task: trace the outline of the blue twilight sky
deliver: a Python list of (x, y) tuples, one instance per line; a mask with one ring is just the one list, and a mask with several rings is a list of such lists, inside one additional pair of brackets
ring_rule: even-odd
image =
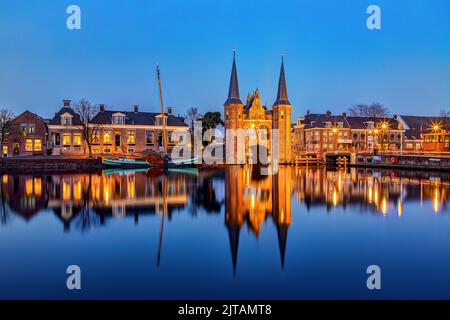
[[(158, 110), (158, 98), (154, 67), (156, 62), (160, 65), (166, 104), (174, 107), (174, 112), (183, 114), (188, 106), (196, 106), (203, 112), (222, 109), (227, 94), (233, 48), (237, 48), (237, 63), (241, 95), (243, 101), (247, 93), (259, 87), (263, 103), (272, 104), (275, 100), (281, 52), (285, 54), (286, 73), (289, 97), (294, 106), (293, 116), (302, 115), (309, 109), (313, 112), (323, 112), (328, 109), (338, 113), (357, 103), (379, 101), (388, 106), (392, 113), (437, 114), (442, 108), (450, 109), (450, 0), (254, 0), (28, 0), (24, 1), (0, 0), (0, 106), (10, 108), (18, 113), (28, 109), (45, 117), (53, 116), (64, 98), (75, 100), (86, 98), (96, 103), (104, 103), (118, 109), (132, 109), (133, 104), (140, 104), (142, 110)], [(378, 4), (382, 11), (382, 30), (374, 31), (366, 29), (366, 10), (369, 4)], [(82, 29), (71, 31), (66, 28), (66, 8), (72, 4), (80, 5)]]

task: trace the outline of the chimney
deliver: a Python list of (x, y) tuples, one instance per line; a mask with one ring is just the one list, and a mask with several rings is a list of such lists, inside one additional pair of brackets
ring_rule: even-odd
[(331, 111), (327, 110), (326, 113), (326, 114), (329, 118), (331, 115)]
[(393, 117), (396, 121), (398, 117), (398, 115), (396, 114), (394, 114)]
[(134, 107), (134, 112), (137, 113), (139, 112), (139, 105), (135, 104)]
[(105, 105), (103, 104), (99, 104), (99, 108), (100, 112), (104, 112), (105, 110)]
[(71, 100), (66, 99), (62, 101), (64, 102), (63, 103), (64, 107), (70, 107)]
[(172, 115), (172, 107), (168, 107), (168, 115)]
[(343, 112), (342, 115), (345, 119), (347, 117), (347, 113), (345, 112)]

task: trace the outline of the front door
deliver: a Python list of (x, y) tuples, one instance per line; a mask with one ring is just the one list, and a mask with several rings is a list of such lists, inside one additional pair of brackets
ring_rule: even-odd
[(55, 147), (59, 147), (60, 145), (60, 133), (55, 133), (54, 138), (54, 145)]
[(120, 133), (116, 133), (115, 136), (115, 147), (118, 148), (121, 146), (121, 135)]
[(164, 146), (163, 139), (163, 134), (161, 133), (159, 133), (158, 138), (158, 144), (161, 148), (162, 147)]
[(19, 155), (19, 143), (14, 143), (13, 146), (13, 154), (15, 155)]

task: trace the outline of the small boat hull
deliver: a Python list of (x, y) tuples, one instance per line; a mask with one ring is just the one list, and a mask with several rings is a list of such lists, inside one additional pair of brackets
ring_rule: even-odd
[(103, 159), (103, 164), (108, 167), (119, 168), (148, 168), (149, 164), (145, 161), (141, 160), (121, 159)]
[(171, 160), (165, 163), (159, 164), (153, 164), (147, 160), (148, 166), (152, 167), (169, 168), (192, 168), (197, 166), (196, 161), (197, 163), (197, 158), (195, 157), (193, 158), (187, 159), (183, 159)]

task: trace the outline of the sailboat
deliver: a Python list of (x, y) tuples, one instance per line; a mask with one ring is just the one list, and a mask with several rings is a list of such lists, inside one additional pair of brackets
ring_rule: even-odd
[(160, 72), (157, 64), (156, 68), (160, 100), (161, 112), (163, 116), (162, 126), (163, 128), (163, 153), (151, 150), (144, 151), (141, 159), (122, 157), (112, 159), (106, 158), (103, 159), (103, 164), (108, 167), (113, 168), (146, 168), (150, 167), (167, 168), (175, 168), (186, 167), (191, 168), (196, 167), (197, 157), (176, 159), (171, 159), (168, 154), (167, 145), (167, 137), (166, 122), (164, 118), (165, 114)]
[(169, 155), (168, 156), (167, 141), (168, 141), (167, 137), (166, 122), (164, 117), (165, 113), (164, 102), (162, 90), (161, 78), (159, 68), (157, 64), (156, 68), (158, 83), (159, 94), (160, 100), (161, 113), (163, 116), (162, 124), (163, 130), (163, 152), (162, 159), (154, 154), (147, 157), (146, 161), (150, 167), (186, 167), (194, 167), (197, 162), (197, 157), (176, 159), (171, 159)]

